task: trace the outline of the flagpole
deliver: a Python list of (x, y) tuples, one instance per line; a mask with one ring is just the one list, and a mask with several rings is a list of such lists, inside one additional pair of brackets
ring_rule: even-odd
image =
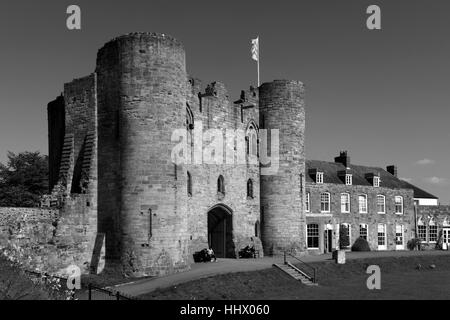
[(257, 65), (258, 81), (258, 89), (260, 85), (260, 49), (259, 40), (259, 36), (257, 37), (258, 39), (258, 58)]
[(259, 88), (260, 84), (260, 65), (259, 60), (260, 56), (259, 51), (259, 37), (258, 35), (256, 39), (252, 39), (251, 44), (252, 42), (251, 54), (252, 52), (252, 59), (257, 61), (257, 79), (258, 83), (257, 84)]

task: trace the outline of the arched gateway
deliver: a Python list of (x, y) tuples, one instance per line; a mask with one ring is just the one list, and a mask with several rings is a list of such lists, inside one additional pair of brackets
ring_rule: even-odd
[(221, 258), (235, 258), (235, 253), (233, 239), (232, 214), (232, 210), (228, 207), (224, 205), (220, 204), (212, 207), (208, 212), (208, 243), (210, 247), (214, 250), (216, 257)]

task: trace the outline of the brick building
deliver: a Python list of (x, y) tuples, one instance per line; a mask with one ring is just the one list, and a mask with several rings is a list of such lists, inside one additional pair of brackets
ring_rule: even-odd
[[(414, 190), (409, 187), (397, 177), (397, 170), (396, 166), (390, 166), (385, 169), (351, 164), (348, 152), (341, 152), (340, 156), (335, 158), (334, 162), (306, 160), (306, 203), (307, 239), (308, 251), (315, 253), (323, 253), (330, 252), (336, 248), (349, 248), (359, 236), (367, 240), (372, 250), (404, 250), (408, 240), (414, 237)], [(342, 244), (339, 240), (341, 227), (346, 226), (349, 243)]]
[(422, 249), (437, 249), (450, 250), (450, 206), (440, 205), (435, 206), (417, 206), (416, 209), (417, 210), (416, 215), (417, 222), (416, 226), (417, 230), (417, 238), (421, 240)]

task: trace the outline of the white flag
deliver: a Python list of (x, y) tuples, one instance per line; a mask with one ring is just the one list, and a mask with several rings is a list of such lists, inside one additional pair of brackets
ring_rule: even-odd
[(257, 39), (252, 39), (252, 49), (251, 47), (252, 58), (253, 60), (258, 61), (259, 59), (259, 37), (255, 38)]

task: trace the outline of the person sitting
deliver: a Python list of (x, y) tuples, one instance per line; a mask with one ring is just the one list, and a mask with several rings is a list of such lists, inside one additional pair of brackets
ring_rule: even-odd
[(201, 261), (206, 262), (204, 263), (211, 261), (211, 258), (208, 252), (208, 248), (207, 250), (206, 248), (201, 251)]
[(217, 259), (212, 248), (210, 247), (208, 250), (208, 254), (211, 262), (212, 260), (213, 259), (214, 259), (214, 263), (215, 261), (216, 263)]

